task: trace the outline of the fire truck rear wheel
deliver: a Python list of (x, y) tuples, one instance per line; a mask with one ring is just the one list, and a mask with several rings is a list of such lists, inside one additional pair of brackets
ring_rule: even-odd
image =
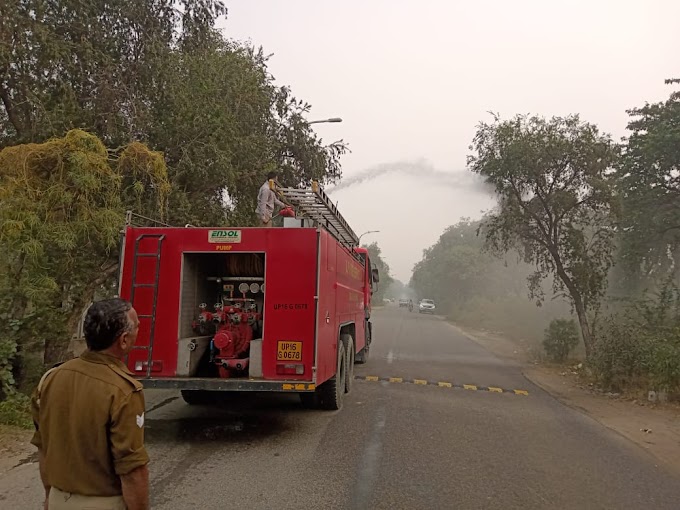
[(346, 375), (345, 380), (345, 393), (350, 393), (354, 377), (355, 348), (354, 343), (352, 336), (347, 334), (348, 335), (342, 335), (341, 339), (346, 348), (346, 354), (347, 358), (345, 372)]
[(337, 367), (335, 376), (324, 383), (319, 387), (321, 404), (321, 407), (326, 410), (341, 410), (343, 403), (343, 399), (345, 391), (346, 365), (346, 355), (344, 345), (340, 340), (338, 346)]
[(204, 405), (208, 404), (213, 400), (213, 396), (209, 392), (200, 390), (181, 390), (181, 395), (186, 404), (193, 405)]

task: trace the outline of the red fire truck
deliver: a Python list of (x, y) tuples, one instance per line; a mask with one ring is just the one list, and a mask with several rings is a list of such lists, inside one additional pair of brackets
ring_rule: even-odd
[(272, 184), (281, 197), (295, 208), (296, 216), (283, 218), (283, 228), (207, 228), (140, 225), (139, 217), (129, 213), (122, 246), (119, 294), (131, 302), (139, 315), (140, 327), (137, 343), (128, 356), (128, 366), (147, 388), (179, 388), (186, 403), (201, 403), (215, 391), (298, 392), (304, 405), (340, 410), (344, 394), (351, 390), (354, 363), (366, 363), (371, 343), (371, 297), (379, 280), (378, 270), (372, 265), (367, 250), (358, 246), (360, 240), (316, 181), (310, 189), (279, 188)]

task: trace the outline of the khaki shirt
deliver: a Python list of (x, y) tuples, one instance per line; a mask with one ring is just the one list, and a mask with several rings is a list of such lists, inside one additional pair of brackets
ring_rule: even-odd
[(121, 360), (98, 352), (86, 351), (81, 357), (69, 361), (50, 371), (33, 394), (32, 409), (36, 431), (31, 441), (44, 455), (46, 483), (63, 491), (88, 496), (113, 496), (122, 494), (120, 476), (148, 463), (149, 458), (144, 446), (144, 415), (145, 405), (141, 382), (136, 380)]

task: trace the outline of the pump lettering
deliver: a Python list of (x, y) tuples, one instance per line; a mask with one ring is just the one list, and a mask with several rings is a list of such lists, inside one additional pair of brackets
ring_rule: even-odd
[(274, 305), (274, 310), (284, 310), (289, 311), (304, 310), (308, 310), (308, 303), (290, 303), (292, 304), (284, 303), (278, 303)]

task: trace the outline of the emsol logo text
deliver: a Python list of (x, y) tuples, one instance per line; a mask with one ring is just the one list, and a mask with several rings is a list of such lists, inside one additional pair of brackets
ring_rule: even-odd
[(208, 241), (211, 243), (241, 243), (241, 230), (208, 230)]

